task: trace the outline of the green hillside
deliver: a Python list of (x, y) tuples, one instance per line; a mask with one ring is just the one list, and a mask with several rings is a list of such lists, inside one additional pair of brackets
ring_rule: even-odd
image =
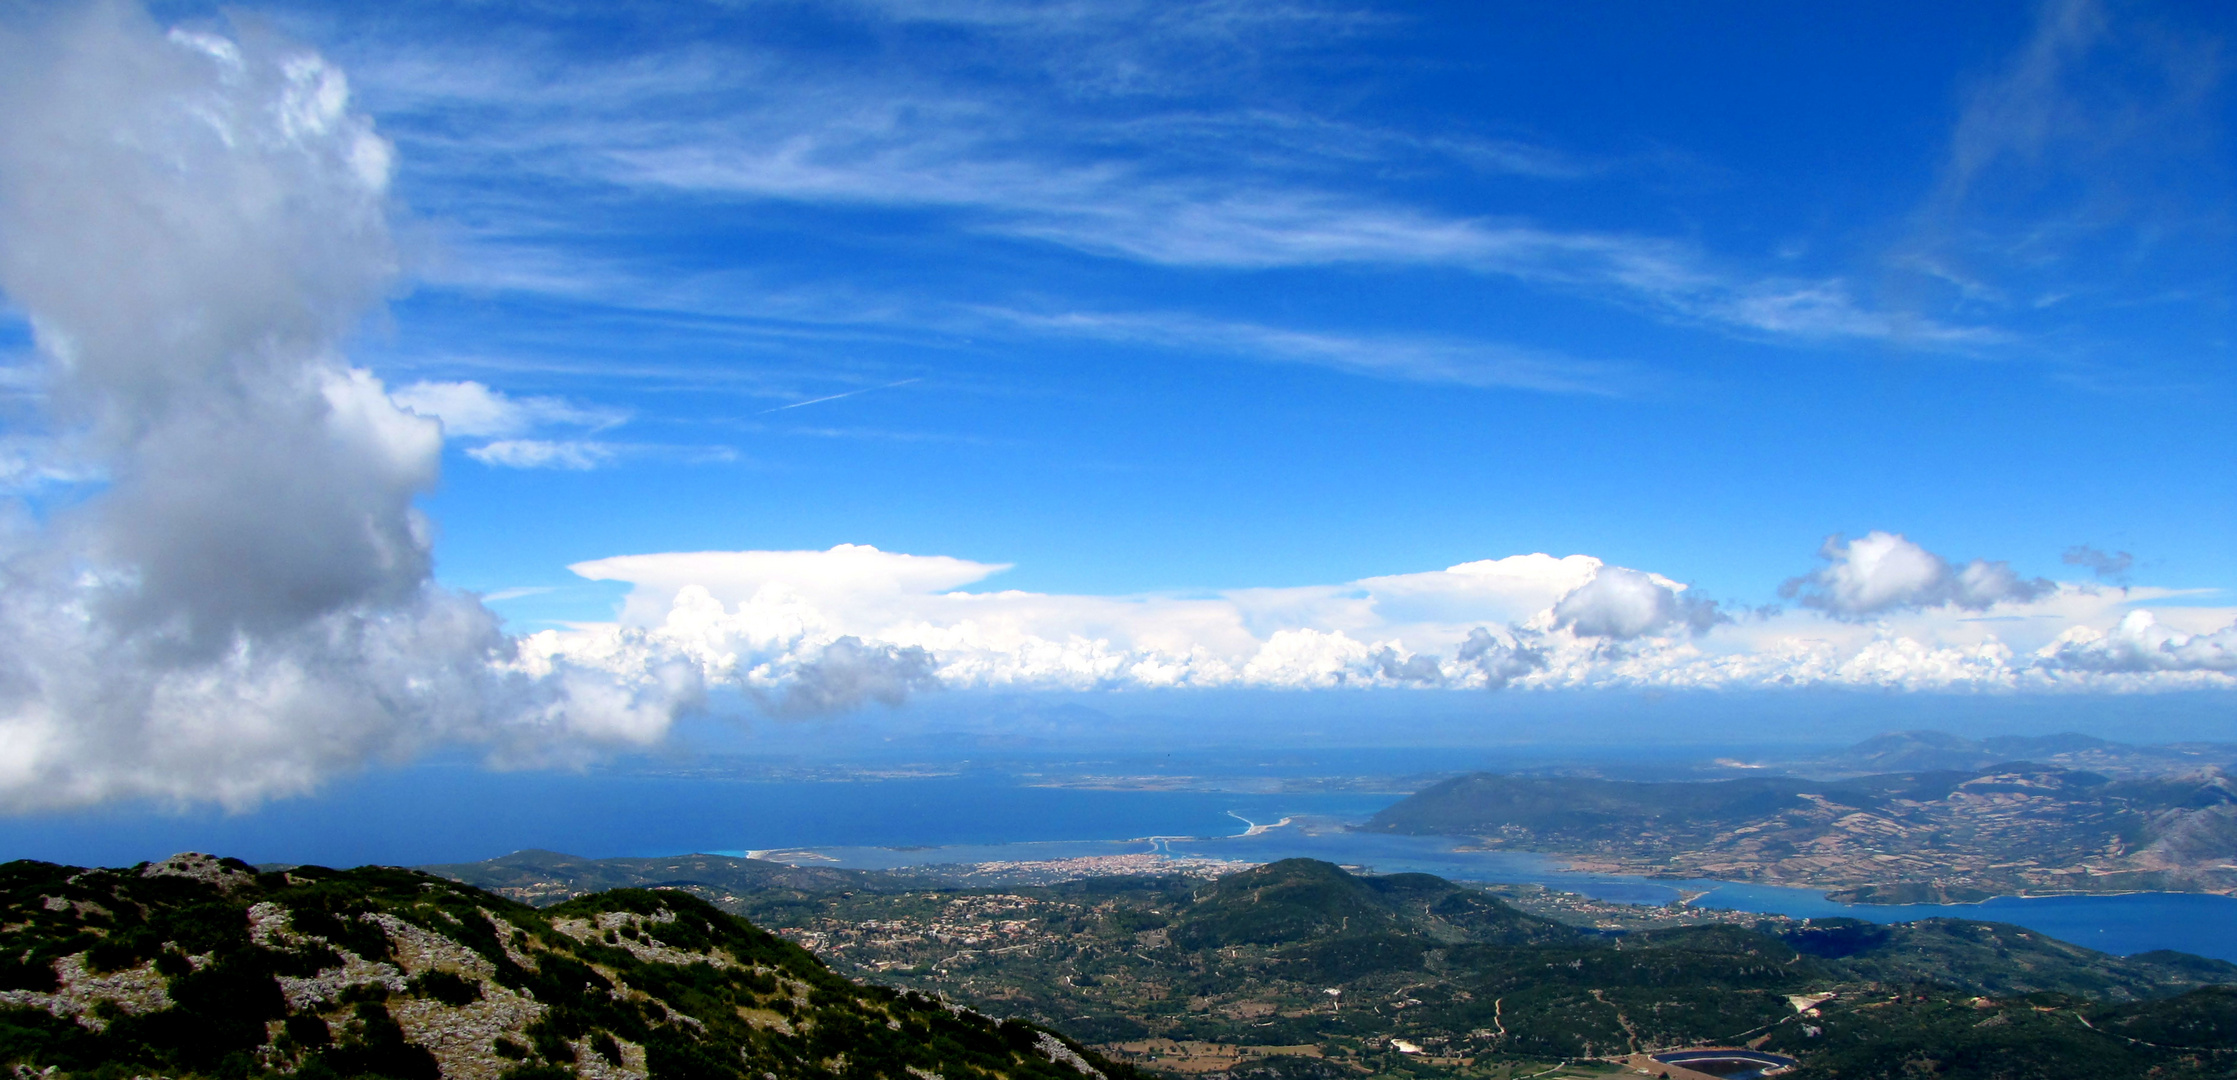
[[(1220, 877), (1099, 878), (1035, 888), (793, 891), (741, 895), (732, 906), (811, 946), (840, 970), (1055, 1027), (1145, 1067), (1259, 1080), (1322, 1080), (1371, 1075), (1511, 1079), (1560, 1066), (1580, 1078), (1640, 1050), (1749, 1041), (1803, 1059), (1805, 1075), (2001, 1077), (2039, 1041), (2049, 1061), (2108, 1078), (2227, 1076), (2237, 1011), (2222, 984), (2237, 984), (2237, 965), (2178, 954), (2112, 957), (2008, 925), (1949, 919), (1889, 926), (1847, 920), (1754, 922), (1616, 934), (1568, 925), (1517, 910), (1489, 893), (1424, 874), (1365, 876), (1300, 858)], [(1807, 1015), (1794, 1002), (1834, 993)]]
[(0, 865), (0, 1066), (96, 1077), (164, 1076), (544, 1080), (565, 1076), (786, 1079), (837, 1075), (915, 1080), (1097, 1080), (1129, 1071), (1036, 1026), (998, 1021), (924, 996), (845, 980), (802, 949), (680, 891), (612, 890), (538, 909), (415, 870), (298, 868), (262, 874), (231, 860), (183, 856), (128, 870), (88, 870), (24, 861)]

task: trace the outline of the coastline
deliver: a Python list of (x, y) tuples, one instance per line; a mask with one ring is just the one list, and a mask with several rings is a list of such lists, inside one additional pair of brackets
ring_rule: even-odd
[(783, 850), (815, 853), (812, 865), (926, 871), (970, 887), (1037, 884), (1117, 873), (1172, 873), (1207, 876), (1288, 858), (1312, 858), (1372, 874), (1419, 872), (1498, 889), (1505, 886), (1576, 897), (1551, 904), (1587, 910), (1624, 905), (1646, 924), (1662, 925), (1668, 918), (1853, 918), (1882, 924), (1940, 918), (2010, 923), (2083, 947), (2119, 955), (2167, 948), (2237, 962), (2237, 896), (2212, 891), (2135, 889), (1998, 891), (1923, 903), (1881, 893), (1865, 903), (1833, 896), (1853, 883), (1768, 882), (1676, 874), (1667, 866), (1569, 853), (1532, 852), (1453, 836), (1393, 834), (1355, 828), (1362, 815), (1349, 807), (1318, 810), (1309, 798), (1278, 798), (1204, 807), (1220, 820), (1244, 825), (1240, 831), (1224, 831), (1202, 817), (1179, 830), (1105, 833), (1102, 840), (1027, 840), (879, 848), (798, 844)]
[(1806, 877), (1778, 879), (1726, 877), (1672, 870), (1663, 865), (1595, 855), (1486, 846), (1454, 848), (1463, 852), (1528, 854), (1546, 859), (1575, 874), (1614, 875), (1671, 883), (1712, 881), (1727, 885), (1816, 891), (1832, 902), (1850, 905), (1883, 907), (1979, 905), (2001, 899), (2031, 899), (2065, 897), (2107, 897), (2137, 895), (2189, 895), (2237, 897), (2237, 884), (2222, 885), (2180, 881), (2168, 883), (2187, 887), (2081, 889), (1989, 888), (1972, 885), (1954, 886), (1932, 881), (1872, 881), (1811, 879)]

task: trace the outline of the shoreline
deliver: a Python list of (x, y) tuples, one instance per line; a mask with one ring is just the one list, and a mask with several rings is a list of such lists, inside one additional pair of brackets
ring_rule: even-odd
[[(1661, 884), (1685, 894), (1684, 886), (1704, 882), (1714, 886), (1683, 902), (1688, 905), (1726, 886), (1777, 889), (1815, 893), (1828, 902), (1853, 907), (1975, 907), (1999, 900), (2026, 900), (2072, 898), (2100, 898), (2153, 895), (2182, 896), (2189, 895), (2237, 898), (2237, 888), (2080, 890), (2001, 892), (1974, 899), (1951, 899), (1898, 901), (1867, 899), (1836, 899), (1833, 893), (1844, 890), (1904, 884), (1882, 882), (1825, 884), (1808, 882), (1770, 882), (1681, 875), (1662, 872), (1642, 872), (1617, 865), (1559, 863), (1562, 870), (1572, 873), (1630, 877)], [(1559, 862), (1559, 855), (1535, 852), (1526, 852)]]
[[(1626, 881), (1672, 891), (1673, 900), (1610, 899), (1645, 908), (1668, 906), (1774, 914), (1773, 908), (1806, 908), (1821, 904), (1849, 910), (1848, 915), (1878, 921), (1901, 918), (1905, 909), (1978, 909), (1996, 900), (2110, 899), (2137, 896), (2215, 896), (2237, 900), (2237, 889), (2143, 889), (1998, 892), (1975, 898), (1902, 901), (1835, 898), (1836, 891), (1874, 886), (1885, 888), (1888, 883), (1766, 882), (1679, 874), (1576, 855), (1473, 845), (1471, 837), (1418, 838), (1452, 842), (1449, 853), (1459, 855), (1518, 855), (1542, 861), (1554, 874), (1476, 873), (1463, 866), (1417, 866), (1409, 868), (1475, 884), (1529, 884), (1597, 899), (1595, 884), (1619, 886)], [(1176, 845), (1222, 845), (1226, 842), (1259, 839), (1287, 827), (1318, 834), (1293, 815), (1263, 824), (1232, 810), (1225, 815), (1247, 826), (1242, 832), (1219, 835), (1149, 835), (1122, 839), (1017, 841), (1005, 843), (912, 846), (909, 851), (930, 857), (885, 867), (896, 870), (937, 866), (952, 868), (1020, 862), (1073, 864), (1083, 870), (1098, 864), (1112, 867), (1103, 873), (1144, 872), (1117, 868), (1128, 860), (1107, 858), (1119, 852), (1056, 854), (1048, 849), (1085, 845), (1142, 845), (1136, 852), (1193, 868), (1204, 863), (1255, 864), (1295, 854), (1350, 866), (1363, 863), (1378, 873), (1406, 872), (1407, 866), (1385, 868), (1377, 864), (1389, 861), (1364, 852), (1303, 850), (1291, 853), (1244, 851), (1182, 851)], [(854, 861), (830, 856), (810, 844), (762, 851), (824, 866)], [(1006, 849), (1011, 858), (952, 858), (958, 848)], [(1759, 889), (1788, 894), (1784, 904), (1777, 894), (1745, 900), (1727, 891)], [(882, 851), (898, 853), (904, 849), (881, 846)], [(1355, 827), (1337, 829), (1343, 833), (1361, 832)], [(1911, 918), (1937, 917), (1929, 912)]]

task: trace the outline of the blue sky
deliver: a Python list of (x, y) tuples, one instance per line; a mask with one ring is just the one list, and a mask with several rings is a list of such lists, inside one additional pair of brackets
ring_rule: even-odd
[(2153, 584), (2221, 588), (2235, 571), (2228, 471), (2229, 194), (2221, 8), (1861, 5), (1854, 9), (1433, 6), (868, 3), (608, 6), (394, 5), (368, 11), (280, 8), (270, 17), (335, 60), (399, 157), (395, 194), (412, 216), (422, 264), (385, 326), (355, 351), (389, 381), (468, 380), (624, 422), (546, 426), (536, 438), (597, 444), (598, 468), (530, 471), (486, 466), (453, 438), (435, 511), (441, 579), (480, 590), (557, 587), (497, 606), (518, 621), (602, 616), (615, 593), (573, 579), (570, 562), (644, 550), (825, 548), (840, 542), (1014, 564), (1004, 587), (1103, 593), (1333, 582), (1542, 550), (1650, 568), (1732, 601), (1767, 604), (1829, 533), (1890, 529), (1955, 558), (1985, 557), (2056, 578), (2071, 545), (2130, 551)]
[(675, 717), (708, 701), (783, 715), (842, 712), (932, 689), (1754, 690), (1806, 686), (2032, 694), (2226, 693), (2237, 686), (2237, 497), (2229, 472), (2232, 209), (2228, 8), (2082, 1), (1965, 5), (1415, 5), (868, 0), (826, 3), (57, 4), (0, 19), (0, 292), (7, 300), (0, 561), (25, 584), (1, 613), (0, 744), (0, 796), (37, 806), (156, 795), (238, 802), (311, 789), (334, 771), (465, 743), (505, 765), (572, 764), (664, 740)]

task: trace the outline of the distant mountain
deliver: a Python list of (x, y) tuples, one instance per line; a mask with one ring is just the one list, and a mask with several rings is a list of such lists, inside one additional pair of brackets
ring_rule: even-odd
[[(2237, 783), (2214, 768), (2183, 775), (2117, 780), (2093, 772), (2019, 762), (1974, 771), (1944, 770), (1871, 775), (1827, 780), (1768, 775), (1721, 781), (1642, 781), (1473, 774), (1435, 784), (1376, 814), (1364, 829), (1471, 837), (1490, 847), (1582, 856), (1581, 865), (1627, 872), (1817, 886), (1863, 902), (1965, 901), (2003, 894), (2156, 890), (2237, 893)], [(1915, 759), (1953, 750), (1935, 740), (1906, 735), (1881, 742), (1873, 753)]]
[(678, 891), (612, 890), (540, 910), (452, 881), (407, 870), (298, 868), (261, 874), (238, 862), (188, 854), (126, 870), (89, 870), (23, 861), (0, 865), (0, 1063), (18, 1076), (158, 1076), (546, 1080), (562, 1077), (781, 1080), (827, 1076), (1105, 1080), (1131, 1071), (1037, 1026), (998, 1021), (930, 997), (848, 982), (798, 947)]
[(590, 893), (617, 888), (663, 888), (683, 890), (715, 904), (726, 904), (748, 893), (766, 898), (778, 892), (818, 892), (843, 890), (894, 891), (926, 887), (930, 881), (913, 875), (819, 867), (800, 867), (770, 860), (701, 854), (668, 857), (590, 859), (545, 850), (529, 849), (477, 863), (427, 865), (417, 869), (475, 886), (526, 904), (547, 905)]
[(2073, 732), (2044, 736), (1997, 736), (1976, 740), (1937, 731), (1914, 730), (1888, 733), (1860, 742), (1835, 754), (1780, 766), (1817, 775), (1935, 771), (1980, 771), (2000, 764), (2023, 761), (2091, 771), (2117, 777), (2178, 774), (2210, 768), (2237, 768), (2237, 744), (2190, 743), (2153, 746), (2123, 744)]

